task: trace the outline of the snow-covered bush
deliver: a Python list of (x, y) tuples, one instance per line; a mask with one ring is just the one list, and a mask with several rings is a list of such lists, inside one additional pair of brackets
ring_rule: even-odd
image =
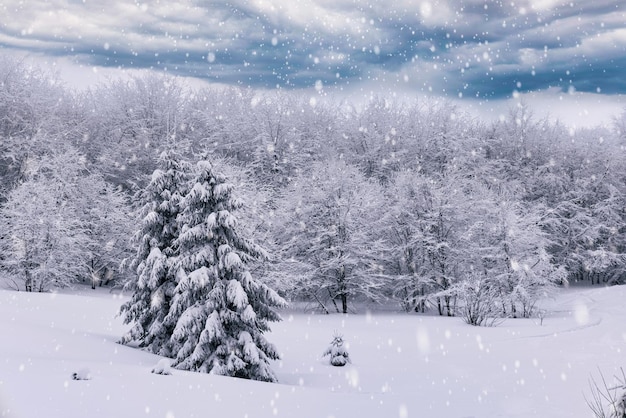
[(468, 324), (478, 326), (491, 326), (496, 324), (502, 313), (501, 307), (497, 306), (498, 298), (498, 294), (495, 288), (488, 283), (486, 279), (478, 277), (472, 277), (456, 285), (457, 294), (460, 300), (459, 307), (459, 314), (464, 321)]
[(340, 367), (346, 365), (350, 360), (348, 351), (344, 344), (343, 336), (341, 334), (335, 333), (334, 337), (329, 346), (323, 354), (323, 357), (330, 357), (330, 363), (331, 365)]

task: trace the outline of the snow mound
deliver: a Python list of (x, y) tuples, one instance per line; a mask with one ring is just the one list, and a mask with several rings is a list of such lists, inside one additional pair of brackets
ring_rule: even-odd
[(172, 374), (171, 369), (171, 364), (169, 359), (163, 359), (160, 360), (152, 370), (151, 372), (155, 374), (164, 375), (170, 375)]
[(91, 380), (92, 376), (90, 370), (87, 368), (82, 368), (76, 372), (72, 373), (71, 377), (72, 377), (73, 380)]

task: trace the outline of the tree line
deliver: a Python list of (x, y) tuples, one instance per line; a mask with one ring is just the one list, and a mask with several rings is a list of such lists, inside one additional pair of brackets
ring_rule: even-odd
[(177, 165), (208, 161), (233, 184), (233, 193), (242, 204), (235, 209), (247, 237), (267, 248), (269, 256), (247, 262), (252, 275), (290, 301), (302, 301), (324, 312), (351, 312), (359, 303), (391, 303), (411, 311), (463, 316), (469, 323), (482, 324), (494, 317), (533, 316), (537, 299), (566, 283), (619, 284), (625, 280), (626, 113), (615, 118), (613, 126), (574, 130), (535, 116), (525, 104), (512, 107), (501, 120), (489, 123), (475, 119), (446, 101), (423, 100), (405, 104), (378, 97), (360, 106), (283, 92), (264, 93), (238, 88), (189, 89), (181, 80), (160, 74), (111, 80), (84, 91), (72, 91), (47, 71), (7, 58), (0, 63), (0, 202), (4, 222), (0, 255), (5, 275), (16, 288), (37, 292), (83, 280), (99, 283), (136, 283), (142, 273), (122, 261), (135, 259), (142, 247), (136, 236), (142, 225), (141, 209), (163, 152), (175, 152)]

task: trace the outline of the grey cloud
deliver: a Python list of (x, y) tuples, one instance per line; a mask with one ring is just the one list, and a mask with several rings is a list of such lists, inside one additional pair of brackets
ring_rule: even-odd
[[(9, 10), (10, 16), (0, 27), (0, 46), (70, 56), (83, 64), (102, 66), (165, 69), (176, 74), (247, 86), (271, 88), (277, 85), (286, 88), (310, 87), (319, 79), (326, 85), (367, 82), (386, 74), (388, 79), (401, 79), (407, 73), (413, 81), (409, 86), (430, 87), (443, 94), (485, 97), (507, 97), (520, 83), (522, 92), (559, 86), (565, 90), (571, 85), (582, 91), (602, 91), (608, 94), (626, 92), (626, 87), (618, 75), (626, 54), (619, 37), (604, 36), (624, 26), (625, 8), (619, 0), (597, 0), (592, 2), (534, 2), (521, 0), (516, 3), (478, 0), (417, 2), (406, 0), (366, 3), (347, 0), (305, 0), (301, 2), (264, 2), (265, 6), (244, 0), (218, 1), (183, 1), (170, 6), (148, 1), (145, 5), (111, 1), (104, 9), (92, 2), (55, 1), (30, 1), (17, 11)], [(609, 45), (593, 45), (593, 39), (599, 36)]]

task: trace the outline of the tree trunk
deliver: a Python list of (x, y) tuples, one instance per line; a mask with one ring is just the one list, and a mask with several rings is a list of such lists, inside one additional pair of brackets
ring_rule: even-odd
[(32, 292), (33, 290), (33, 280), (28, 270), (26, 270), (25, 273), (26, 278), (25, 283), (25, 291), (28, 292)]
[(415, 312), (421, 313), (425, 313), (425, 303), (424, 296), (425, 292), (422, 286), (418, 291), (417, 293), (418, 299), (418, 301), (415, 307)]

